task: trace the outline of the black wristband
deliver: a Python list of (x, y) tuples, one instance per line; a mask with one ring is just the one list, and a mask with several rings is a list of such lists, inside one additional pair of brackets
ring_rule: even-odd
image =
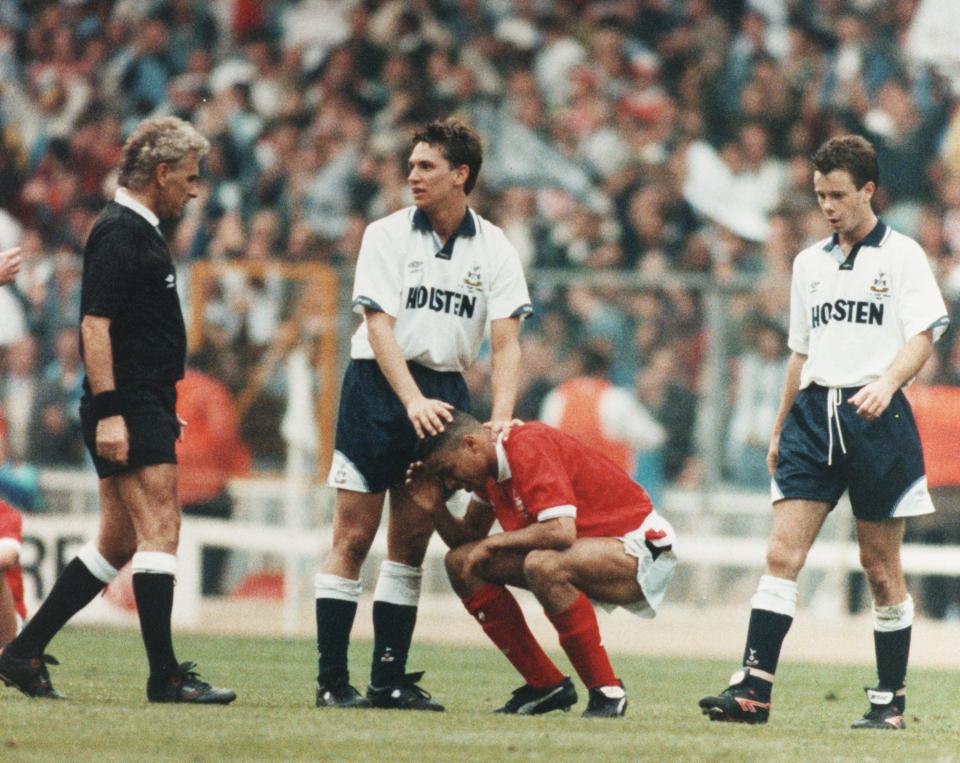
[(99, 420), (122, 414), (121, 396), (117, 390), (109, 390), (94, 395), (92, 399), (92, 407), (95, 418)]

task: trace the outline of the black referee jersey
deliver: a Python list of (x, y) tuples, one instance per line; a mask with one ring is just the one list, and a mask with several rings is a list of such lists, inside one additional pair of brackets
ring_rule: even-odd
[(118, 388), (134, 382), (148, 382), (166, 386), (174, 384), (183, 377), (186, 351), (186, 331), (176, 287), (176, 274), (170, 252), (160, 232), (138, 213), (115, 202), (109, 202), (97, 219), (85, 246), (81, 298), (81, 317), (91, 315), (109, 318), (115, 381)]

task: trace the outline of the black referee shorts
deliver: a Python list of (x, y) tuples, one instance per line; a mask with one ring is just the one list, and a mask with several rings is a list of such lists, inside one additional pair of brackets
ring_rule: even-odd
[(99, 478), (110, 477), (132, 469), (166, 463), (176, 463), (175, 445), (180, 429), (175, 410), (176, 390), (174, 385), (162, 386), (151, 383), (132, 383), (118, 388), (124, 418), (128, 430), (130, 443), (128, 463), (120, 464), (101, 458), (96, 452), (96, 431), (98, 420), (93, 416), (91, 399), (86, 396), (80, 401), (80, 416), (84, 442), (92, 458)]

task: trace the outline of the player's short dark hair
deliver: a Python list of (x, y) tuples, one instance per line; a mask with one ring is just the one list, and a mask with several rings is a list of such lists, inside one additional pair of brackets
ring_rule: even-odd
[(459, 445), (465, 435), (481, 428), (480, 422), (470, 414), (456, 408), (452, 413), (453, 421), (445, 423), (444, 430), (436, 435), (429, 435), (418, 442), (414, 455), (414, 460), (426, 462), (430, 458), (436, 454), (448, 451)]
[(422, 142), (439, 149), (444, 157), (454, 168), (466, 165), (470, 171), (464, 186), (464, 193), (469, 194), (475, 186), (482, 164), (482, 146), (479, 136), (473, 128), (456, 119), (431, 121), (415, 133), (412, 140), (412, 147)]
[(855, 187), (859, 190), (869, 180), (879, 187), (880, 173), (876, 150), (871, 142), (859, 135), (848, 134), (831, 138), (822, 144), (813, 156), (812, 162), (815, 169), (825, 175), (836, 169), (844, 170), (850, 173)]

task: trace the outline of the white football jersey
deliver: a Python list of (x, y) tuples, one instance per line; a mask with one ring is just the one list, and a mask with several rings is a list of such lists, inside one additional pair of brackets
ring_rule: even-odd
[[(425, 212), (410, 206), (366, 226), (357, 264), (352, 300), (354, 311), (363, 315), (365, 308), (384, 312), (396, 319), (394, 333), (405, 358), (438, 371), (464, 371), (474, 362), (479, 351), (487, 321), (511, 317), (526, 317), (532, 313), (531, 302), (518, 254), (501, 229), (469, 209), (458, 229), (443, 247), (431, 227)], [(365, 320), (351, 338), (352, 359), (374, 359)]]
[(932, 328), (934, 341), (942, 335), (949, 322), (944, 301), (923, 250), (917, 242), (879, 221), (873, 230), (845, 256), (835, 235), (802, 251), (794, 260), (791, 293), (789, 346), (794, 351), (808, 356), (801, 373), (801, 390), (812, 383), (827, 387), (856, 387), (875, 381), (886, 371), (909, 338)]

